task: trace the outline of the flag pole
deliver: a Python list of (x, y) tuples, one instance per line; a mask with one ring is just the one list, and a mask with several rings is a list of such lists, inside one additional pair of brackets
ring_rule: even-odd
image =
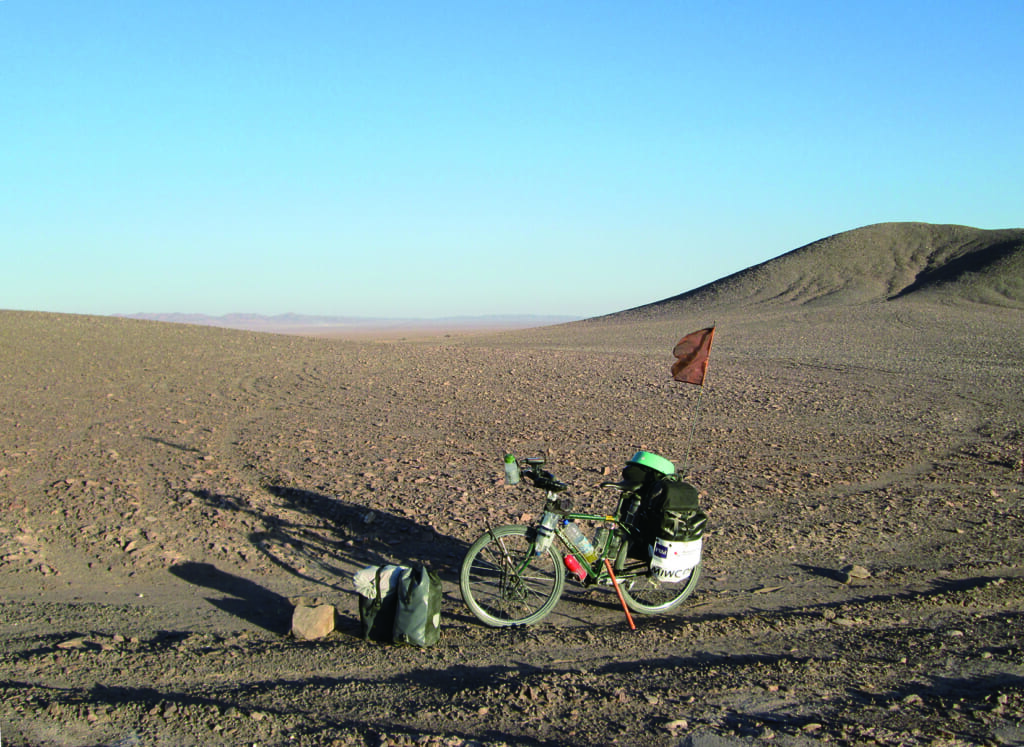
[(690, 466), (689, 461), (690, 452), (697, 422), (699, 418), (700, 409), (704, 388), (701, 384), (697, 401), (695, 406), (695, 410), (688, 438), (684, 457), (682, 473), (684, 477), (688, 475)]
[[(687, 476), (690, 466), (690, 453), (697, 422), (699, 417), (707, 370), (707, 363), (717, 321), (710, 327), (688, 335), (679, 342), (673, 352), (677, 357), (677, 361), (673, 368), (673, 377), (677, 380), (699, 385), (700, 389), (685, 450), (682, 474)], [(693, 370), (699, 366), (699, 371), (695, 376)], [(705, 332), (709, 333), (707, 337), (702, 336)]]

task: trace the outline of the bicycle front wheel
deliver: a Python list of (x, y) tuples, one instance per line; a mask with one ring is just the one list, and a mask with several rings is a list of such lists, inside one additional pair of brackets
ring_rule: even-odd
[(464, 601), (476, 617), (487, 625), (494, 627), (534, 624), (544, 618), (554, 607), (561, 595), (564, 586), (565, 572), (554, 544), (539, 555), (534, 553), (532, 534), (525, 526), (503, 526), (494, 529), (480, 537), (469, 549), (461, 567), (460, 588)]
[[(624, 543), (619, 551), (616, 566), (626, 571), (618, 580), (620, 589), (627, 604), (632, 610), (641, 614), (657, 614), (667, 612), (677, 607), (693, 593), (699, 580), (702, 567), (701, 563), (692, 569), (688, 577), (677, 582), (671, 583), (662, 582), (649, 573), (649, 567), (646, 562), (638, 563), (627, 558), (628, 543)], [(628, 572), (629, 566), (643, 565), (634, 576)]]

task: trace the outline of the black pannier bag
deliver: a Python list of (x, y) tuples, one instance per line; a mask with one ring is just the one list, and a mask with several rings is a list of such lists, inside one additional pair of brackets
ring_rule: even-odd
[(642, 540), (631, 542), (628, 551), (629, 557), (641, 560), (647, 560), (651, 557), (650, 553), (660, 525), (664, 490), (662, 482), (675, 474), (675, 467), (670, 461), (658, 455), (649, 452), (639, 451), (627, 463), (622, 472), (622, 483), (627, 486), (641, 498), (639, 504), (629, 523), (638, 531)]
[(676, 496), (680, 491), (675, 486), (686, 486), (693, 491), (692, 500), (696, 502), (696, 491), (692, 487), (675, 479), (675, 475), (666, 475), (636, 464), (627, 464), (623, 472), (623, 482), (639, 484), (635, 492), (640, 498), (640, 504), (633, 516), (632, 526), (639, 531), (641, 539), (630, 543), (629, 556), (645, 562), (650, 556), (650, 549), (653, 545), (658, 531), (662, 525), (662, 514), (670, 489), (673, 493), (674, 503), (678, 502)]
[[(677, 476), (649, 475), (636, 491), (641, 501), (631, 524), (639, 531), (641, 540), (631, 543), (628, 555), (635, 559), (646, 560), (651, 559), (654, 546), (659, 537), (672, 542), (695, 540), (702, 536), (707, 517), (699, 508), (697, 489)], [(622, 474), (627, 478), (627, 471), (635, 472), (636, 466), (629, 464)]]
[[(390, 565), (379, 567), (371, 567), (363, 570), (362, 574), (372, 573), (371, 587), (362, 591), (359, 596), (359, 607), (362, 637), (366, 640), (388, 642), (392, 640), (398, 603), (397, 588), (398, 575), (405, 569), (399, 566)], [(357, 577), (357, 591), (366, 580)]]
[(700, 510), (698, 491), (694, 486), (675, 477), (667, 477), (661, 483), (662, 490), (660, 512), (660, 522), (656, 536), (671, 541), (681, 541), (695, 539), (701, 536), (708, 517)]
[(664, 583), (678, 583), (689, 578), (694, 568), (701, 562), (703, 533), (707, 522), (707, 515), (699, 508), (697, 491), (692, 485), (674, 477), (662, 480), (662, 492), (660, 521), (652, 547), (651, 556), (651, 574)]

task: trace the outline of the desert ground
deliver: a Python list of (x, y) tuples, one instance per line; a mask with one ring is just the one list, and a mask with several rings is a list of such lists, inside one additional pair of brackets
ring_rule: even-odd
[[(991, 745), (1024, 743), (1024, 305), (1019, 232), (994, 237), (914, 224), (830, 239), (690, 294), (600, 319), (535, 329), (384, 341), (311, 338), (136, 320), (17, 311), (0, 311), (0, 745), (700, 745), (776, 744)], [(632, 632), (613, 592), (570, 585), (553, 615), (532, 628), (489, 629), (478, 622), (461, 601), (456, 576), (464, 551), (488, 524), (528, 523), (540, 513), (542, 494), (503, 482), (501, 454), (544, 455), (578, 507), (605, 510), (614, 498), (600, 488), (638, 448), (668, 456), (697, 484), (708, 519), (702, 583), (682, 608), (663, 616), (638, 616)], [(352, 572), (382, 562), (423, 563), (441, 574), (445, 592), (441, 641), (426, 649), (362, 641)], [(681, 335), (712, 324), (717, 332), (704, 388), (670, 381), (671, 349)], [(338, 608), (338, 628), (323, 640), (301, 641), (289, 636), (293, 597), (319, 597)]]

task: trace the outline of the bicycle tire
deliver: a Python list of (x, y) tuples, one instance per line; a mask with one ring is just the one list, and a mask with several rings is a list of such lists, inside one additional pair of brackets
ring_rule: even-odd
[(507, 525), (496, 528), (481, 536), (468, 550), (460, 570), (460, 589), (464, 601), (476, 617), (485, 624), (492, 627), (535, 624), (549, 614), (558, 601), (564, 588), (565, 572), (555, 544), (539, 555), (533, 554), (534, 545), (527, 527)]
[(661, 614), (675, 609), (693, 593), (700, 579), (702, 563), (694, 567), (686, 580), (671, 584), (661, 583), (647, 572), (643, 572), (632, 575), (628, 572), (630, 565), (650, 567), (642, 561), (631, 561), (627, 558), (628, 541), (620, 547), (615, 564), (616, 568), (622, 569), (623, 577), (618, 579), (619, 586), (627, 605), (634, 611), (641, 614)]

